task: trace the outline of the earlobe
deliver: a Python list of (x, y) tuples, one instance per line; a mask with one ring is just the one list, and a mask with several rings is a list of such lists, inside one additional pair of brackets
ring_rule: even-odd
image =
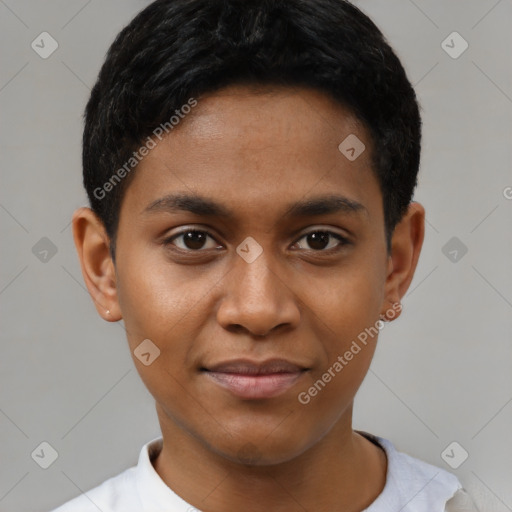
[(115, 270), (109, 250), (109, 238), (101, 221), (90, 208), (83, 207), (74, 212), (72, 220), (74, 242), (80, 262), (83, 277), (88, 290), (99, 314), (107, 321), (117, 321), (122, 318), (117, 298), (117, 294)]
[[(414, 276), (424, 239), (425, 223), (425, 208), (419, 203), (415, 202), (411, 202), (401, 221), (397, 224), (393, 233), (391, 244), (391, 254), (389, 258), (388, 273), (385, 287), (386, 309), (380, 313), (386, 317), (386, 311), (390, 309), (395, 309), (393, 305), (398, 304), (407, 291)], [(401, 310), (393, 317), (395, 318), (399, 316)]]
[(403, 309), (403, 304), (399, 301), (397, 301), (392, 304), (384, 313), (380, 315), (380, 320), (383, 322), (390, 322), (397, 318), (401, 313)]

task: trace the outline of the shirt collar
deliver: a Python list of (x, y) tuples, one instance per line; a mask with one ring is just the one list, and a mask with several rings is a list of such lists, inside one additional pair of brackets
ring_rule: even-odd
[[(379, 495), (364, 512), (376, 512), (384, 510), (402, 510), (402, 512), (430, 510), (425, 507), (431, 506), (435, 503), (438, 510), (452, 496), (456, 489), (461, 486), (456, 476), (442, 469), (412, 458), (406, 454), (397, 451), (390, 441), (366, 432), (357, 430), (357, 432), (384, 449), (387, 457), (387, 467), (385, 487)], [(142, 447), (138, 461), (135, 481), (144, 512), (190, 512), (191, 505), (178, 496), (161, 478), (154, 468), (151, 461), (160, 453), (163, 445), (163, 436), (151, 440)], [(418, 506), (418, 501), (424, 502), (424, 490), (429, 494), (428, 502)]]
[(160, 453), (163, 445), (163, 437), (160, 436), (151, 440), (142, 447), (137, 465), (136, 482), (137, 489), (143, 508), (143, 512), (169, 512), (170, 509), (174, 512), (190, 512), (191, 506), (170, 489), (154, 468), (151, 461)]
[(430, 512), (434, 510), (443, 510), (446, 503), (462, 485), (454, 474), (398, 451), (390, 441), (386, 439), (367, 432), (357, 430), (357, 432), (376, 444), (381, 446), (386, 453), (387, 461), (386, 483), (384, 489), (364, 512), (379, 512), (385, 510), (399, 510), (403, 512)]

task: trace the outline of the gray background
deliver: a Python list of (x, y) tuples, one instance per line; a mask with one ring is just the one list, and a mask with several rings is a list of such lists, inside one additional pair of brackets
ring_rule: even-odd
[[(383, 330), (373, 364), (356, 400), (354, 427), (391, 439), (399, 449), (455, 473), (485, 512), (512, 511), (512, 367), (512, 184), (511, 159), (512, 73), (510, 64), (512, 0), (447, 1), (443, 0), (364, 0), (356, 3), (376, 22), (398, 53), (419, 96), (425, 126), (420, 182), (415, 197), (427, 210), (426, 237), (416, 276), (403, 302), (404, 315)], [(148, 2), (140, 0), (0, 0), (0, 94), (2, 266), (0, 272), (0, 300), (3, 320), (0, 365), (0, 511), (44, 511), (56, 506), (136, 463), (142, 444), (160, 434), (152, 398), (140, 381), (129, 354), (123, 324), (107, 323), (97, 315), (83, 282), (69, 224), (73, 210), (88, 203), (81, 184), (81, 114), (106, 52), (118, 31)], [(30, 46), (43, 30), (49, 32), (60, 46), (48, 59), (42, 59)], [(30, 455), (45, 440), (58, 451), (58, 459), (47, 469), (40, 468)], [(440, 456), (453, 440), (469, 453), (468, 459), (454, 470)], [(440, 45), (455, 30), (469, 43), (469, 48), (455, 60)], [(33, 248), (44, 236), (53, 242), (58, 252), (42, 261)], [(458, 460), (463, 449), (456, 447), (450, 460)], [(457, 51), (461, 44), (448, 42)]]

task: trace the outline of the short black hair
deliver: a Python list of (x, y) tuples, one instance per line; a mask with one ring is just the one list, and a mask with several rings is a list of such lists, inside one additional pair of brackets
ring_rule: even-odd
[(416, 94), (399, 59), (375, 24), (357, 7), (345, 0), (157, 0), (146, 7), (118, 34), (108, 51), (84, 112), (83, 154), (83, 179), (92, 209), (102, 222), (110, 239), (110, 252), (115, 263), (115, 244), (122, 198), (135, 172), (136, 164), (133, 155), (158, 126), (166, 124), (176, 111), (202, 95), (236, 84), (311, 87), (323, 92), (350, 110), (369, 131), (372, 141), (372, 167), (382, 192), (387, 249), (389, 254), (392, 233), (408, 207), (417, 183), (421, 144), (421, 121)]

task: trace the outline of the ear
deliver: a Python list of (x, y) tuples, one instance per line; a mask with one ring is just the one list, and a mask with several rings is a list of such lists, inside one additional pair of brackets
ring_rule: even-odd
[(75, 211), (72, 219), (73, 235), (76, 248), (79, 258), (84, 281), (99, 314), (107, 321), (119, 321), (122, 317), (117, 296), (115, 268), (109, 252), (110, 241), (102, 222), (90, 208), (83, 207)]
[[(415, 202), (411, 202), (406, 213), (401, 220), (396, 226), (392, 236), (391, 245), (391, 253), (388, 260), (388, 268), (385, 286), (385, 301), (381, 315), (386, 316), (386, 311), (389, 311), (393, 304), (399, 303), (401, 299), (405, 294), (409, 287), (414, 275), (424, 239), (425, 223), (425, 208), (419, 203)], [(401, 307), (398, 311), (393, 306), (394, 313), (392, 318), (396, 318), (400, 315)]]

